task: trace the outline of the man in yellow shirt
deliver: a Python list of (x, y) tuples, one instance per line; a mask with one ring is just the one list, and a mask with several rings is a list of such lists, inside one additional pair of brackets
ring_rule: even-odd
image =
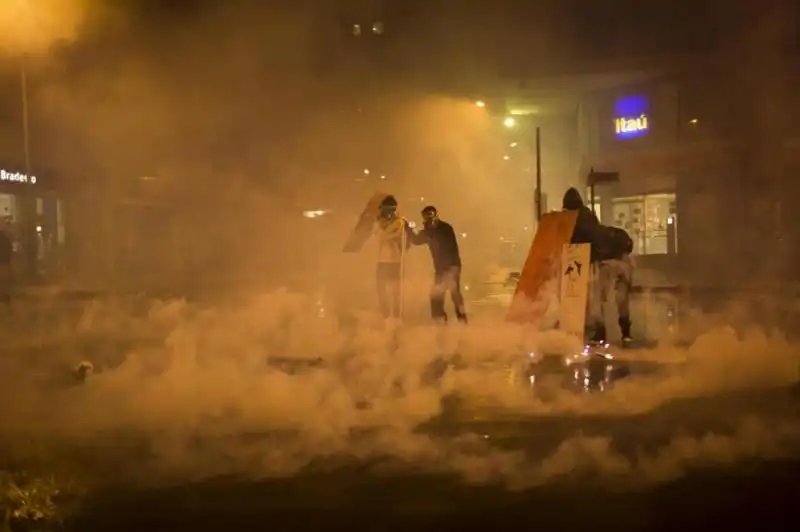
[(411, 242), (409, 237), (411, 230), (407, 222), (397, 214), (398, 203), (394, 196), (388, 196), (381, 202), (376, 230), (378, 241), (378, 260), (376, 272), (376, 279), (379, 307), (384, 318), (389, 319), (399, 320), (401, 315), (402, 281), (404, 256)]

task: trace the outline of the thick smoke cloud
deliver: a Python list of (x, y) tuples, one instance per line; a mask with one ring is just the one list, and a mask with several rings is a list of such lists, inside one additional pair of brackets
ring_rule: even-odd
[[(7, 445), (17, 454), (39, 440), (61, 455), (71, 448), (93, 449), (89, 463), (113, 464), (119, 481), (178, 482), (224, 474), (258, 478), (299, 474), (309, 464), (387, 458), (393, 469), (411, 466), (422, 471), (457, 473), (469, 482), (500, 482), (516, 489), (585, 474), (637, 484), (670, 480), (695, 467), (792, 456), (798, 440), (794, 404), (776, 395), (763, 406), (749, 397), (762, 397), (796, 379), (798, 349), (783, 338), (754, 330), (739, 333), (723, 326), (704, 331), (689, 346), (630, 352), (633, 360), (661, 362), (661, 372), (624, 381), (603, 394), (579, 394), (556, 387), (543, 397), (524, 383), (528, 351), (569, 352), (568, 342), (556, 333), (531, 334), (489, 316), (465, 329), (408, 326), (396, 338), (356, 317), (349, 327), (331, 315), (321, 317), (315, 300), (286, 292), (253, 296), (248, 302), (222, 307), (202, 307), (181, 301), (97, 302), (76, 311), (71, 322), (53, 321), (41, 335), (29, 334), (8, 348), (23, 355), (3, 358), (1, 430)], [(70, 368), (87, 357), (96, 369), (82, 385), (70, 381)], [(437, 359), (451, 359), (457, 352), (461, 364), (432, 379), (431, 368)], [(464, 403), (459, 408), (447, 406), (456, 396)], [(510, 437), (517, 440), (516, 450), (503, 442)]]
[[(424, 88), (417, 78), (378, 61), (377, 43), (353, 41), (344, 22), (338, 25), (330, 4), (288, 6), (254, 2), (194, 11), (164, 22), (164, 17), (149, 19), (143, 13), (96, 15), (86, 37), (73, 47), (40, 62), (41, 71), (31, 97), (31, 109), (38, 122), (33, 148), (35, 162), (59, 169), (67, 201), (68, 230), (83, 249), (69, 272), (75, 284), (94, 287), (183, 286), (189, 276), (199, 285), (246, 286), (283, 283), (291, 272), (295, 284), (317, 285), (319, 275), (337, 277), (337, 286), (358, 286), (372, 258), (343, 262), (337, 246), (370, 195), (379, 189), (399, 196), (402, 213), (415, 219), (423, 205), (433, 202), (460, 231), (473, 236), (464, 253), (485, 256), (508, 230), (530, 224), (530, 208), (518, 201), (517, 189), (496, 186), (506, 142), (501, 127), (467, 98), (444, 97)], [(300, 214), (317, 208), (332, 212), (322, 223), (310, 224)], [(475, 276), (485, 276), (487, 264), (467, 261)], [(140, 204), (155, 204), (155, 209), (131, 209)]]
[(93, 0), (38, 0), (34, 1), (18, 0), (5, 0), (0, 7), (0, 25), (3, 29), (0, 39), (0, 50), (7, 55), (36, 58), (48, 54), (54, 46), (71, 44), (78, 38), (92, 8), (97, 2)]
[[(109, 217), (103, 224), (87, 210), (71, 212), (72, 229), (84, 246), (94, 246), (77, 270), (82, 279), (117, 287), (153, 282), (177, 290), (192, 281), (205, 292), (224, 291), (226, 303), (204, 304), (180, 300), (96, 301), (65, 319), (63, 302), (49, 311), (21, 308), (3, 324), (9, 355), (0, 360), (0, 433), (12, 453), (23, 454), (33, 440), (73, 458), (72, 448), (93, 449), (88, 464), (112, 464), (118, 480), (180, 481), (229, 473), (255, 478), (291, 475), (320, 460), (386, 458), (427, 471), (455, 472), (470, 482), (502, 482), (519, 489), (586, 472), (637, 483), (668, 480), (695, 466), (792, 454), (798, 441), (791, 404), (776, 408), (718, 400), (715, 396), (783, 386), (797, 378), (797, 348), (783, 338), (755, 330), (740, 334), (722, 324), (709, 327), (695, 319), (691, 346), (632, 352), (631, 357), (665, 363), (662, 373), (623, 382), (603, 395), (578, 395), (557, 388), (542, 398), (523, 385), (527, 352), (567, 353), (572, 346), (556, 333), (537, 334), (507, 325), (490, 312), (464, 329), (409, 326), (396, 338), (374, 326), (371, 249), (347, 258), (338, 251), (362, 204), (376, 188), (395, 192), (410, 215), (427, 199), (459, 227), (479, 224), (494, 243), (504, 228), (492, 226), (516, 204), (493, 179), (505, 142), (470, 101), (442, 97), (401, 80), (387, 85), (342, 50), (332, 71), (319, 65), (318, 27), (330, 14), (325, 2), (315, 9), (261, 7), (250, 10), (198, 11), (167, 33), (157, 24), (138, 30), (134, 14), (112, 13), (117, 36), (102, 47), (83, 42), (85, 55), (45, 57), (33, 100), (51, 162), (64, 170), (70, 192)], [(133, 244), (116, 214), (124, 200), (149, 187), (162, 209), (145, 239)], [(409, 264), (408, 309), (424, 316), (429, 267), (422, 251)], [(495, 428), (479, 428), (481, 414), (491, 419), (514, 418), (529, 424), (521, 451), (506, 450)], [(430, 379), (431, 364), (458, 354), (465, 367)], [(82, 360), (92, 361), (96, 371), (78, 386), (70, 369)], [(467, 401), (451, 425), (440, 419), (453, 413), (443, 406), (453, 396)], [(303, 209), (332, 209), (320, 225), (301, 216)], [(140, 270), (124, 271), (117, 257), (141, 259)], [(297, 285), (309, 296), (273, 287)], [(466, 240), (465, 258), (479, 245)], [(564, 419), (557, 431), (547, 422)]]

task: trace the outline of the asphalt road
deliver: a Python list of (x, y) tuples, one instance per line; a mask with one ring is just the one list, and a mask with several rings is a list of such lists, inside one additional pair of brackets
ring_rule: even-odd
[[(800, 481), (800, 394), (784, 387), (770, 388), (730, 386), (718, 394), (684, 393), (676, 377), (660, 381), (656, 376), (652, 382), (609, 395), (623, 405), (640, 401), (648, 389), (661, 387), (661, 393), (676, 397), (639, 413), (619, 413), (609, 405), (589, 414), (595, 396), (581, 399), (578, 411), (564, 415), (557, 412), (519, 413), (454, 402), (439, 416), (396, 436), (404, 441), (413, 436), (435, 443), (433, 454), (419, 460), (407, 453), (371, 454), (356, 460), (345, 445), (335, 456), (311, 460), (304, 468), (280, 476), (239, 468), (233, 474), (198, 481), (177, 477), (169, 485), (162, 481), (130, 480), (134, 472), (148, 470), (151, 447), (158, 446), (159, 435), (131, 432), (88, 439), (93, 448), (65, 450), (63, 456), (94, 481), (78, 512), (66, 524), (67, 530), (171, 530), (314, 530), (346, 527), (351, 530), (478, 530), (547, 527), (575, 530), (589, 526), (621, 530), (674, 530), (680, 527), (736, 526), (740, 529), (789, 527), (800, 522), (794, 508)], [(81, 311), (57, 334), (40, 324), (36, 330), (48, 330), (41, 342), (27, 333), (19, 343), (8, 342), (3, 387), (19, 384), (17, 360), (25, 359), (25, 367), (50, 370), (69, 381), (69, 363), (84, 357), (105, 363), (104, 371), (113, 372), (133, 350), (164, 349), (164, 336), (177, 328), (165, 309), (161, 318), (144, 304), (147, 321), (119, 322), (125, 311), (102, 307), (79, 336), (70, 331), (82, 322)], [(195, 459), (212, 463), (229, 443), (211, 433), (199, 434)], [(209, 350), (229, 356), (248, 344), (229, 345), (229, 334), (206, 338)], [(250, 448), (266, 453), (283, 445), (271, 435), (248, 435)], [(737, 373), (717, 356), (713, 364), (699, 366), (712, 387), (715, 373)], [(596, 403), (603, 406), (606, 394), (597, 394)], [(747, 376), (736, 375), (738, 384), (747, 384)], [(712, 347), (736, 344), (716, 340)], [(562, 396), (561, 405), (570, 405), (569, 396)]]
[(791, 529), (799, 523), (796, 508), (797, 490), (800, 486), (800, 462), (779, 462), (767, 464), (753, 464), (732, 469), (696, 472), (678, 481), (652, 489), (625, 493), (568, 485), (511, 493), (495, 487), (468, 487), (447, 478), (415, 476), (375, 479), (357, 469), (260, 484), (218, 482), (150, 492), (109, 494), (95, 502), (71, 524), (74, 530), (252, 530), (268, 528), (282, 530), (321, 530), (342, 529), (372, 531), (405, 530), (504, 530), (552, 528), (570, 530), (607, 528), (619, 531), (644, 531), (711, 528), (736, 526), (738, 530)]
[[(765, 451), (777, 441), (767, 434), (779, 424), (797, 427), (800, 420), (800, 393), (783, 388), (672, 402), (646, 414), (634, 416), (594, 415), (503, 418), (487, 412), (475, 416), (457, 412), (428, 423), (419, 430), (439, 440), (453, 440), (466, 435), (481, 435), (494, 449), (523, 450), (531, 463), (546, 460), (563, 442), (574, 436), (611, 438), (614, 449), (633, 463), (640, 452), (666, 455), (665, 447), (682, 456), (680, 471), (656, 482), (637, 467), (635, 471), (562, 470), (562, 474), (533, 487), (515, 489), (502, 478), (486, 482), (468, 482), (456, 474), (427, 472), (417, 464), (405, 462), (386, 468), (387, 459), (347, 460), (343, 463), (317, 462), (286, 478), (253, 481), (245, 474), (161, 487), (137, 487), (112, 483), (90, 496), (69, 527), (74, 530), (217, 530), (275, 528), (282, 530), (318, 530), (336, 528), (370, 531), (401, 530), (482, 530), (548, 526), (569, 530), (590, 527), (627, 531), (674, 530), (680, 527), (724, 527), (737, 525), (741, 530), (794, 526), (800, 522), (794, 507), (800, 485), (800, 453), (791, 452), (797, 445), (796, 433), (783, 442), (785, 453), (780, 456)], [(704, 451), (687, 442), (709, 442)], [(741, 423), (752, 425), (749, 434), (742, 434)]]

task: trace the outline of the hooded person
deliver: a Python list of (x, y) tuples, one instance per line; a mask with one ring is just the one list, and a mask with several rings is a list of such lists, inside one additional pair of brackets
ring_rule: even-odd
[[(588, 207), (584, 203), (578, 190), (574, 188), (569, 188), (563, 196), (562, 205), (562, 210), (573, 211), (577, 211), (577, 218), (571, 241), (572, 244), (582, 244), (584, 243), (593, 244), (597, 239), (599, 231), (600, 223), (595, 213)], [(594, 245), (592, 251), (592, 262), (596, 261)]]
[(378, 239), (378, 258), (376, 270), (376, 284), (378, 300), (380, 311), (385, 319), (399, 320), (401, 312), (401, 295), (402, 271), (404, 255), (410, 245), (411, 230), (406, 221), (397, 214), (398, 203), (395, 197), (390, 195), (381, 202), (376, 227), (376, 231)]
[(603, 306), (614, 292), (619, 317), (618, 321), (622, 335), (623, 345), (631, 343), (631, 327), (629, 299), (633, 273), (633, 263), (630, 256), (633, 248), (633, 241), (624, 229), (601, 225), (595, 213), (585, 205), (578, 191), (571, 187), (564, 195), (562, 205), (564, 210), (579, 211), (571, 240), (571, 244), (582, 244), (587, 243), (591, 245), (590, 257), (592, 277), (588, 305), (588, 327), (591, 332), (590, 341), (597, 343), (606, 343), (607, 335)]

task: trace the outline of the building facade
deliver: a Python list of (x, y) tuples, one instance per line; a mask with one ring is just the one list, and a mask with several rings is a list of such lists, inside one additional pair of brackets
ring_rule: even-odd
[(603, 223), (624, 227), (633, 237), (636, 252), (645, 264), (669, 271), (689, 284), (730, 284), (795, 276), (791, 269), (800, 228), (791, 220), (791, 200), (797, 187), (791, 177), (800, 164), (796, 149), (799, 128), (792, 122), (800, 105), (800, 98), (789, 90), (798, 74), (782, 66), (756, 91), (717, 62), (708, 60), (671, 69), (636, 84), (623, 85), (585, 95), (581, 103), (581, 177), (593, 170), (619, 172), (619, 182), (598, 185), (595, 189), (598, 212)]
[(0, 216), (2, 216), (2, 226), (12, 239), (14, 250), (14, 269), (21, 274), (31, 269), (31, 262), (39, 276), (49, 276), (58, 275), (62, 268), (63, 250), (65, 242), (65, 227), (64, 206), (54, 178), (46, 173), (37, 175), (29, 175), (12, 166), (0, 167)]

